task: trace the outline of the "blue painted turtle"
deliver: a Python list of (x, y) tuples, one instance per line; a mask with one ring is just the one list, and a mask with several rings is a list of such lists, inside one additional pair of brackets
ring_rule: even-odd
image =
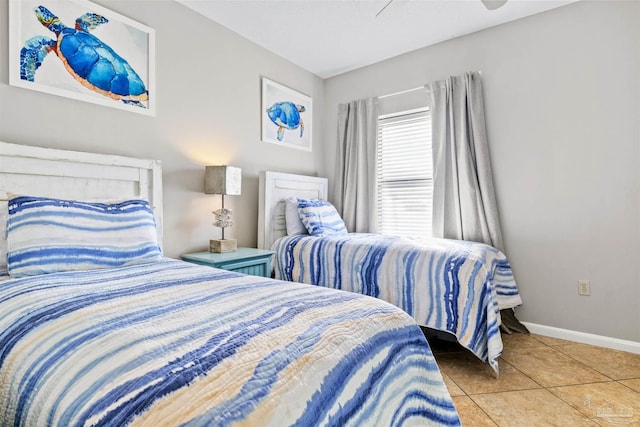
[(305, 111), (305, 106), (295, 104), (292, 102), (276, 102), (271, 107), (266, 110), (271, 121), (278, 126), (277, 137), (278, 141), (282, 141), (284, 134), (284, 128), (292, 130), (300, 127), (300, 137), (302, 137), (304, 129), (304, 125), (300, 113)]
[(74, 79), (87, 88), (112, 99), (146, 108), (142, 101), (148, 101), (148, 92), (143, 81), (126, 60), (114, 52), (112, 48), (88, 32), (109, 21), (106, 18), (94, 13), (86, 13), (77, 19), (75, 28), (68, 27), (56, 16), (44, 6), (39, 6), (34, 9), (37, 18), (43, 25), (56, 34), (57, 38), (53, 39), (42, 36), (35, 36), (27, 40), (20, 54), (20, 75), (23, 80), (34, 81), (36, 72), (49, 52), (55, 52)]

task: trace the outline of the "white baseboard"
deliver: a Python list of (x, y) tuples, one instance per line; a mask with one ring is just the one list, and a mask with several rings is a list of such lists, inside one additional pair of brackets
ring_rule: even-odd
[(639, 354), (640, 354), (640, 342), (636, 342), (609, 337), (569, 330), (548, 326), (525, 322), (520, 322), (528, 328), (531, 333), (549, 337), (572, 341), (580, 343), (592, 345)]

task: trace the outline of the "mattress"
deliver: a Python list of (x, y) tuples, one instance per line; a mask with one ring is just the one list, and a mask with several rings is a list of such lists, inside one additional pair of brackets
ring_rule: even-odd
[(0, 286), (0, 414), (2, 425), (27, 426), (114, 426), (235, 425), (266, 426), (461, 425), (427, 341), (412, 318), (395, 306), (367, 296), (240, 274), (163, 258), (161, 262), (102, 270), (64, 272), (3, 281)]

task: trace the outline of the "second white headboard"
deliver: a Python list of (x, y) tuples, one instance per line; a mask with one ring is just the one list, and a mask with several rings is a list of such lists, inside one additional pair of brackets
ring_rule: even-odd
[(328, 179), (324, 178), (267, 171), (262, 171), (259, 178), (259, 207), (258, 230), (258, 249), (269, 249), (277, 239), (286, 235), (285, 212), (284, 200), (290, 197), (313, 198), (326, 200), (328, 195)]

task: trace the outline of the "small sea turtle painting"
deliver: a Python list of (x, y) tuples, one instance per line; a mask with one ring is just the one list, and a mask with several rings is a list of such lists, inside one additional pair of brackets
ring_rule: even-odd
[(305, 111), (305, 107), (291, 102), (276, 102), (269, 108), (266, 111), (269, 118), (274, 124), (278, 126), (277, 135), (277, 140), (282, 142), (285, 129), (294, 130), (300, 127), (300, 138), (302, 138), (304, 130), (304, 124), (300, 114)]
[(124, 58), (119, 55), (108, 45), (90, 32), (99, 26), (109, 22), (107, 18), (95, 13), (86, 13), (76, 19), (75, 28), (66, 26), (55, 14), (41, 5), (33, 9), (38, 21), (56, 35), (55, 39), (39, 35), (32, 37), (26, 41), (20, 52), (20, 79), (35, 82), (37, 71), (49, 53), (54, 52), (72, 77), (83, 86), (99, 94), (124, 103), (145, 108), (149, 95), (144, 82)]

